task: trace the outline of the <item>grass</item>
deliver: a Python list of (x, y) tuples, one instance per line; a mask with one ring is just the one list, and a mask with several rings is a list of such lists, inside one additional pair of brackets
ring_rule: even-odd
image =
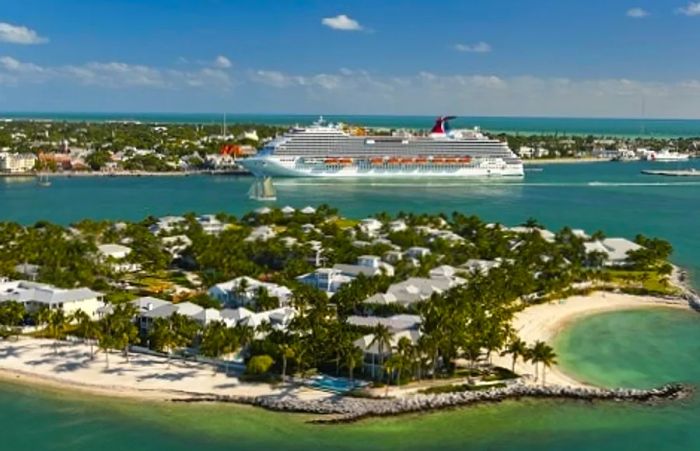
[(344, 229), (351, 228), (357, 225), (360, 221), (351, 219), (345, 218), (338, 218), (333, 221), (339, 228)]
[(618, 286), (625, 291), (630, 291), (641, 293), (651, 294), (672, 295), (677, 294), (677, 290), (667, 283), (667, 276), (653, 271), (627, 270), (615, 269), (604, 272), (611, 282)]

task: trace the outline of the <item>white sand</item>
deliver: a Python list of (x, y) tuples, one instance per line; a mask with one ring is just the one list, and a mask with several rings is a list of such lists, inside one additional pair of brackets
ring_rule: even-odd
[[(546, 342), (550, 345), (556, 334), (570, 322), (592, 314), (608, 311), (644, 308), (679, 308), (690, 310), (687, 302), (670, 300), (646, 296), (637, 296), (605, 292), (596, 292), (586, 296), (577, 296), (554, 302), (529, 307), (516, 315), (513, 325), (520, 338), (529, 344), (539, 340)], [(585, 384), (562, 372), (560, 368), (554, 367), (547, 369), (545, 379), (548, 384), (575, 386), (584, 386)], [(519, 359), (516, 365), (516, 372), (525, 375), (529, 375), (534, 383), (535, 367), (529, 363), (525, 364)], [(493, 363), (506, 368), (512, 368), (512, 358), (508, 355), (503, 357), (497, 356), (493, 358)]]
[(0, 341), (0, 377), (26, 383), (36, 383), (61, 388), (75, 389), (103, 395), (133, 397), (165, 400), (210, 394), (247, 396), (268, 395), (290, 395), (308, 399), (328, 397), (327, 393), (300, 387), (283, 386), (275, 388), (267, 384), (255, 384), (242, 382), (232, 375), (228, 376), (221, 372), (214, 373), (212, 366), (197, 363), (173, 360), (169, 366), (164, 358), (131, 353), (128, 364), (121, 353), (109, 353), (109, 368), (106, 367), (104, 353), (99, 353), (94, 360), (90, 359), (89, 346), (83, 344), (61, 343), (58, 348), (58, 354), (54, 354), (53, 340), (23, 338), (18, 341)]

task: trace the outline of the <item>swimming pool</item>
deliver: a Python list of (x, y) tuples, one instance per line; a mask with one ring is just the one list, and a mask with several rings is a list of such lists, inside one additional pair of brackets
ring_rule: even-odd
[(366, 386), (368, 383), (364, 381), (351, 380), (347, 378), (335, 377), (325, 375), (313, 376), (310, 380), (307, 380), (306, 384), (311, 387), (322, 390), (337, 393), (346, 393), (354, 389)]

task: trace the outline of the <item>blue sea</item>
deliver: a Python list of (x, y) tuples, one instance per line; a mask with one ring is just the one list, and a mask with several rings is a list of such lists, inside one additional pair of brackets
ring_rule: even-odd
[[(453, 127), (460, 128), (479, 126), (486, 131), (531, 134), (586, 135), (631, 137), (640, 136), (665, 138), (686, 137), (700, 137), (700, 120), (682, 119), (652, 119), (517, 117), (466, 116), (457, 118), (453, 123)], [(182, 114), (178, 113), (94, 113), (84, 112), (63, 113), (47, 112), (0, 112), (0, 119), (22, 119), (64, 121), (135, 121), (153, 123), (181, 123), (220, 124), (223, 120), (223, 113)], [(332, 115), (323, 115), (327, 120), (371, 127), (425, 129), (432, 127), (435, 116), (357, 115)], [(250, 123), (286, 126), (297, 124), (309, 124), (318, 118), (321, 113), (313, 115), (285, 114), (227, 114), (227, 123)]]

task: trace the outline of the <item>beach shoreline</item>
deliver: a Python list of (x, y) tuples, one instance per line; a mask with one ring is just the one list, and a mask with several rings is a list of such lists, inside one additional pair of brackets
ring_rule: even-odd
[[(165, 358), (133, 353), (128, 364), (120, 353), (111, 353), (109, 369), (104, 362), (104, 354), (100, 354), (94, 359), (89, 359), (89, 347), (81, 343), (62, 343), (55, 352), (52, 340), (23, 338), (19, 340), (0, 342), (0, 354), (5, 355), (0, 362), (0, 380), (32, 386), (40, 386), (55, 390), (68, 390), (84, 394), (147, 401), (167, 401), (217, 397), (235, 399), (262, 397), (280, 398), (289, 397), (311, 401), (324, 401), (337, 395), (294, 384), (274, 386), (263, 384), (241, 382), (238, 378), (213, 371), (212, 367), (198, 362), (174, 360), (168, 364)], [(531, 344), (538, 340), (549, 341), (574, 322), (592, 315), (615, 311), (654, 308), (671, 308), (692, 311), (685, 300), (679, 299), (668, 299), (603, 292), (596, 292), (586, 296), (574, 296), (561, 301), (527, 307), (516, 315), (513, 326), (520, 338)], [(594, 387), (554, 366), (547, 371), (546, 385), (575, 388), (589, 388)], [(519, 361), (515, 368), (526, 384), (536, 385), (533, 366)], [(492, 363), (507, 368), (511, 367), (511, 356), (495, 356)], [(416, 390), (392, 387), (388, 394), (400, 397), (412, 394)]]

